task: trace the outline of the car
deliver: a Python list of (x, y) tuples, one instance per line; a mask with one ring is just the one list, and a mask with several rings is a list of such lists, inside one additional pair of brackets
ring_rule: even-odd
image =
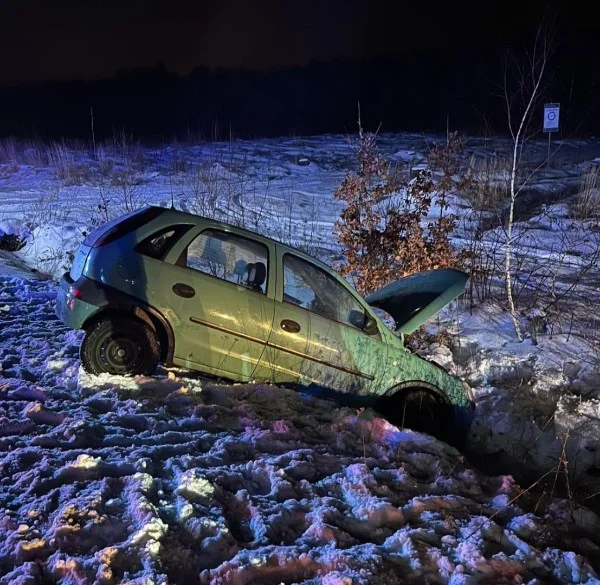
[[(348, 404), (373, 405), (393, 422), (439, 435), (464, 436), (473, 414), (473, 398), (467, 385), (441, 368), (407, 351), (403, 338), (464, 291), (468, 276), (457, 269), (440, 269), (404, 277), (364, 298), (328, 265), (292, 247), (245, 229), (174, 209), (149, 206), (117, 218), (90, 233), (78, 249), (71, 268), (61, 279), (55, 313), (69, 327), (86, 331), (79, 353), (84, 370), (93, 374), (151, 375), (160, 363), (240, 382), (262, 382), (306, 388), (325, 397), (345, 400)], [(395, 322), (395, 332), (385, 325), (375, 308), (385, 311)]]

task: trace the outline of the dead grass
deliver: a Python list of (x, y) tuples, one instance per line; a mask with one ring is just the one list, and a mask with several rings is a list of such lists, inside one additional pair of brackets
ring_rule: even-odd
[(71, 214), (71, 209), (65, 203), (66, 198), (63, 189), (60, 185), (53, 185), (44, 191), (33, 203), (27, 211), (26, 215), (28, 228), (32, 230), (38, 227), (50, 225), (59, 225), (68, 221)]
[(76, 162), (74, 152), (63, 145), (59, 144), (54, 144), (50, 151), (50, 165), (54, 167), (57, 178), (63, 181), (67, 185), (81, 185), (90, 181), (93, 173), (89, 164)]
[(582, 175), (581, 180), (581, 186), (580, 190), (575, 197), (571, 210), (571, 217), (580, 220), (585, 220), (600, 217), (600, 166), (596, 165), (592, 165), (587, 168)]
[(33, 139), (29, 140), (22, 140), (14, 138), (8, 138), (0, 141), (0, 164), (5, 165), (4, 173), (9, 175), (18, 171), (20, 166), (32, 166), (38, 168), (53, 167), (58, 178), (69, 185), (83, 184), (91, 179), (92, 171), (89, 164), (78, 160), (86, 149), (83, 143), (75, 141), (63, 141), (46, 143), (40, 140)]
[(13, 165), (29, 165), (39, 167), (47, 166), (49, 163), (48, 150), (48, 146), (40, 140), (33, 139), (29, 140), (21, 140), (13, 137), (0, 140), (0, 164)]
[(507, 155), (501, 155), (490, 157), (473, 156), (469, 160), (467, 171), (471, 178), (470, 187), (463, 194), (470, 202), (476, 211), (496, 211), (500, 210), (509, 197), (510, 169), (510, 161)]

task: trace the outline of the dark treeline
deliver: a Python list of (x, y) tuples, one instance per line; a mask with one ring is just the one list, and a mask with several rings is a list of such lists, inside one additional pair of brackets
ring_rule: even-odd
[[(507, 132), (504, 106), (500, 97), (502, 73), (502, 55), (494, 52), (467, 52), (440, 56), (421, 51), (418, 55), (391, 59), (382, 58), (361, 62), (315, 62), (305, 66), (267, 72), (198, 68), (184, 78), (169, 72), (163, 67), (123, 72), (110, 80), (87, 82), (75, 81), (0, 88), (0, 136), (37, 136), (43, 139), (68, 137), (90, 139), (92, 108), (96, 140), (104, 139), (123, 129), (144, 140), (169, 140), (175, 137), (226, 138), (230, 132), (241, 138), (283, 135), (302, 135), (356, 131), (357, 101), (361, 104), (363, 125), (370, 130), (381, 126), (384, 131), (445, 131), (448, 117), (452, 128), (473, 134)], [(597, 114), (598, 67), (566, 57), (552, 69), (553, 81), (543, 100), (563, 103), (563, 135), (592, 135), (600, 132), (600, 118)]]

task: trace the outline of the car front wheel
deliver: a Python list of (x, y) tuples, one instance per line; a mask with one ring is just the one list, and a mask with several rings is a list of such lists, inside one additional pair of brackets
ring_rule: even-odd
[(449, 406), (435, 393), (427, 389), (415, 389), (392, 397), (389, 401), (386, 411), (388, 420), (400, 428), (408, 427), (413, 430), (429, 434), (443, 440), (447, 440), (452, 418), (452, 412)]
[(95, 324), (87, 331), (81, 347), (80, 354), (83, 367), (88, 372), (96, 375), (104, 373), (120, 375), (151, 375), (155, 370), (158, 364), (160, 354), (158, 341), (152, 330), (143, 323), (137, 320), (128, 318), (114, 319), (102, 319)]

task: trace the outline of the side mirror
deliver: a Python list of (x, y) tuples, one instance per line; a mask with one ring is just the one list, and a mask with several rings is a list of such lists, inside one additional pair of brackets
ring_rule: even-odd
[(348, 322), (355, 327), (359, 329), (364, 329), (366, 321), (367, 315), (362, 311), (354, 309), (351, 309), (348, 316)]
[(365, 312), (354, 309), (350, 310), (349, 317), (348, 316), (349, 323), (357, 328), (362, 330), (369, 335), (373, 335), (378, 333), (378, 329), (376, 321), (374, 318)]
[(378, 329), (376, 320), (370, 315), (366, 314), (364, 323), (363, 328), (364, 332), (369, 335), (374, 335), (378, 333)]

